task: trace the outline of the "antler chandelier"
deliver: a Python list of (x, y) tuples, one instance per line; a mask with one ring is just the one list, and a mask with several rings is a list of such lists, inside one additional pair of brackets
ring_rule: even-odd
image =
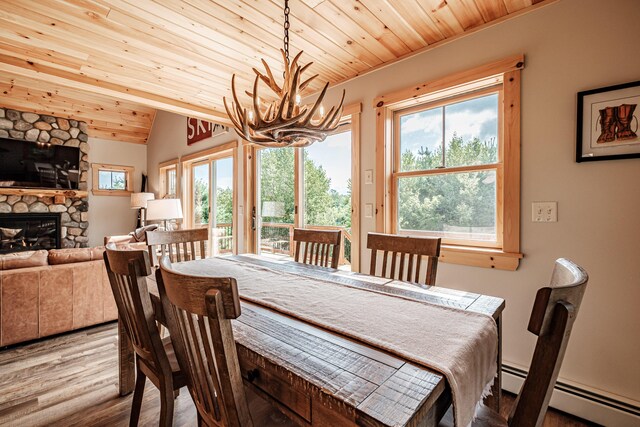
[[(279, 87), (270, 68), (264, 59), (261, 60), (266, 70), (266, 75), (253, 68), (256, 75), (252, 92), (245, 92), (251, 99), (251, 108), (245, 108), (239, 100), (236, 91), (234, 74), (231, 81), (233, 100), (230, 107), (227, 103), (227, 98), (223, 98), (225, 109), (238, 135), (250, 142), (269, 147), (304, 147), (323, 140), (338, 127), (341, 116), (345, 94), (344, 89), (339, 105), (333, 107), (325, 114), (322, 102), (329, 86), (328, 81), (312, 106), (300, 106), (301, 94), (318, 75), (303, 80), (302, 75), (313, 63), (309, 63), (303, 66), (298, 64), (302, 51), (297, 54), (291, 62), (289, 58), (289, 1), (285, 0), (284, 11), (284, 47), (281, 51), (284, 63), (283, 84)], [(259, 95), (259, 81), (264, 82), (277, 97), (276, 101), (264, 102)]]

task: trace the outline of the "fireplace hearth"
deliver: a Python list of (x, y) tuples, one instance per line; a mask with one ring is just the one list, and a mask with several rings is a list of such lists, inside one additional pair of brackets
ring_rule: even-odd
[(19, 214), (0, 214), (0, 254), (14, 252), (28, 251), (44, 249), (53, 249), (60, 248), (61, 240), (60, 214), (54, 213), (21, 213)]

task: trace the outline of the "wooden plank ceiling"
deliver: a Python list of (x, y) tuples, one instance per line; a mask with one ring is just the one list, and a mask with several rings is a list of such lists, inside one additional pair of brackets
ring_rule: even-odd
[[(259, 59), (264, 58), (277, 76), (281, 75), (283, 0), (2, 0), (0, 17), (0, 106), (85, 120), (90, 124), (92, 136), (144, 144), (157, 109), (224, 123), (227, 119), (222, 103), (223, 96), (229, 96), (231, 74), (236, 73), (240, 89), (248, 89), (255, 78), (251, 67), (261, 68)], [(307, 95), (317, 91), (325, 81), (341, 82), (468, 32), (522, 13), (552, 0), (291, 0), (291, 52), (305, 51), (302, 62), (315, 61), (307, 76), (317, 73), (321, 76), (308, 90)]]

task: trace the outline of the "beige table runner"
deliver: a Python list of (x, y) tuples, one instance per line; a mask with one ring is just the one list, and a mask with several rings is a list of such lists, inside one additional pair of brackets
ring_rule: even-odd
[(185, 274), (222, 277), (234, 277), (237, 281), (241, 298), (248, 300), (367, 343), (439, 372), (446, 377), (452, 390), (456, 426), (468, 426), (472, 421), (476, 406), (489, 392), (497, 371), (498, 332), (495, 322), (491, 317), (483, 314), (417, 301), (409, 300), (332, 282), (283, 272), (251, 264), (223, 258), (211, 258), (192, 262), (175, 264), (173, 268)]

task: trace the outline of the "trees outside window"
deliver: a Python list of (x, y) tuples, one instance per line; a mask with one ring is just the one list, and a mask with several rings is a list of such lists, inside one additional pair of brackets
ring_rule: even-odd
[(497, 215), (497, 188), (496, 183), (498, 166), (498, 93), (490, 94), (434, 107), (425, 106), (397, 112), (395, 122), (398, 128), (395, 144), (399, 145), (400, 155), (397, 178), (397, 226), (399, 232), (421, 232), (454, 240), (472, 240), (496, 242), (498, 238), (496, 229)]

